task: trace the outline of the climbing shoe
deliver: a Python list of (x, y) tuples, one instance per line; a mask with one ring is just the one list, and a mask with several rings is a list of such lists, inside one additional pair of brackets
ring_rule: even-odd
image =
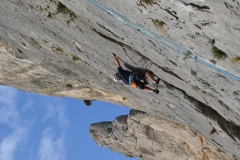
[(158, 94), (159, 94), (159, 90), (155, 89), (154, 88), (153, 93)]
[(158, 86), (159, 84), (160, 78), (158, 76), (157, 81), (156, 83), (153, 83), (154, 86)]
[(158, 85), (160, 80), (160, 78), (158, 76), (156, 84)]

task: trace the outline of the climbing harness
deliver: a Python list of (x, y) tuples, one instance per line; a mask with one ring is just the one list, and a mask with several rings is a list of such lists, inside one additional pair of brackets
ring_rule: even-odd
[(98, 8), (102, 11), (106, 13), (120, 23), (133, 30), (137, 32), (150, 39), (151, 39), (157, 43), (166, 47), (183, 56), (184, 56), (187, 54), (191, 55), (188, 57), (194, 60), (194, 61), (206, 66), (224, 75), (229, 78), (234, 80), (240, 82), (240, 78), (237, 76), (222, 69), (218, 67), (213, 65), (200, 57), (199, 57), (195, 55), (189, 51), (171, 41), (167, 39), (162, 36), (155, 34), (155, 33), (148, 30), (142, 26), (135, 23), (123, 16), (110, 9), (101, 3), (97, 0), (85, 0), (89, 3), (94, 6)]

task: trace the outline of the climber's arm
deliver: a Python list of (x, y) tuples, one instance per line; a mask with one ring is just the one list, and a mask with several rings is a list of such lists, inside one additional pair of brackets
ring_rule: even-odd
[(117, 66), (117, 67), (121, 67), (120, 63), (118, 59), (114, 53), (112, 53), (112, 55)]

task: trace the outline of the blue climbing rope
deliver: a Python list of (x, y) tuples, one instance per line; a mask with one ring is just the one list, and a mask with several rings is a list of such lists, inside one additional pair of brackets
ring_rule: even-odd
[(146, 37), (151, 39), (157, 43), (166, 47), (181, 55), (185, 56), (186, 54), (190, 54), (189, 58), (193, 59), (193, 60), (202, 64), (224, 75), (229, 78), (234, 80), (240, 82), (240, 78), (237, 76), (222, 69), (217, 67), (202, 59), (202, 58), (195, 55), (182, 47), (167, 39), (162, 36), (158, 35), (155, 33), (148, 30), (142, 26), (135, 23), (123, 16), (110, 9), (101, 3), (97, 0), (85, 0), (89, 3), (94, 6), (98, 8), (102, 11), (106, 13), (110, 16), (116, 20), (120, 23), (133, 30), (141, 34)]

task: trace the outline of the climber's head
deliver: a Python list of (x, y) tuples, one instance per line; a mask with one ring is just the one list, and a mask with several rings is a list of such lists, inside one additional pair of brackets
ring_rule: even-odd
[(119, 82), (121, 79), (118, 73), (116, 73), (113, 75), (113, 79), (115, 82)]

